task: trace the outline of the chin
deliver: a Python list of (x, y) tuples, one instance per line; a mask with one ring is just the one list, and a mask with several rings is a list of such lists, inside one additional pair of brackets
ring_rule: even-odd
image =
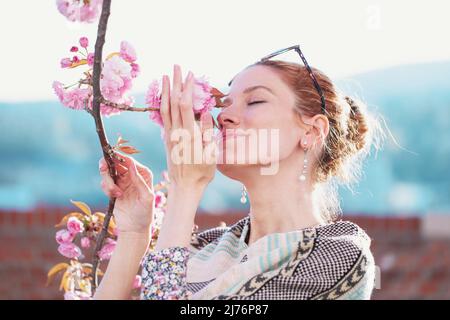
[(245, 164), (217, 164), (217, 170), (229, 178), (235, 180), (240, 180), (239, 177), (242, 177), (243, 173), (248, 169), (249, 165)]
[(239, 164), (233, 163), (235, 164), (217, 164), (217, 170), (227, 177), (234, 180), (241, 181), (242, 181), (243, 177), (248, 176), (250, 176), (255, 173), (260, 172), (261, 164)]

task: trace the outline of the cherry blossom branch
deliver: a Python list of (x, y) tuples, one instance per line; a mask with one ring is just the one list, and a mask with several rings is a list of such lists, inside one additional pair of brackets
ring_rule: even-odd
[[(108, 21), (110, 14), (111, 0), (103, 0), (101, 15), (98, 26), (97, 37), (95, 45), (95, 49), (93, 71), (93, 78), (92, 82), (93, 88), (93, 106), (92, 113), (94, 118), (97, 134), (99, 138), (105, 160), (107, 162), (109, 169), (109, 173), (114, 181), (115, 183), (117, 180), (117, 176), (113, 158), (113, 150), (108, 141), (104, 128), (100, 111), (101, 102), (104, 100), (101, 93), (100, 84), (100, 80), (102, 65), (103, 47), (104, 45)], [(108, 208), (101, 231), (97, 239), (93, 259), (93, 269), (92, 289), (95, 290), (98, 286), (98, 270), (99, 258), (98, 253), (101, 249), (108, 230), (109, 223), (111, 219), (115, 203), (116, 198), (110, 198)]]
[(103, 98), (102, 103), (110, 107), (120, 110), (124, 111), (141, 112), (156, 111), (160, 111), (160, 109), (158, 108), (146, 107), (148, 108), (136, 107), (132, 107), (125, 104), (120, 104), (109, 101)]

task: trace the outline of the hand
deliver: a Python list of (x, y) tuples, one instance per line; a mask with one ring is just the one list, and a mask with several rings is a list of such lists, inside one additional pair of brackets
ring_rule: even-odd
[[(193, 108), (194, 76), (190, 71), (183, 85), (180, 66), (174, 65), (173, 87), (170, 91), (170, 83), (168, 75), (163, 77), (161, 104), (161, 112), (164, 128), (164, 137), (166, 149), (168, 172), (172, 187), (188, 188), (189, 189), (198, 187), (202, 189), (213, 179), (216, 167), (215, 154), (215, 145), (213, 139), (213, 121), (212, 116), (208, 113), (203, 114), (199, 125), (195, 120)], [(179, 141), (173, 141), (173, 137), (180, 137)], [(187, 159), (183, 158), (187, 155)]]
[(104, 158), (101, 158), (99, 162), (99, 168), (102, 179), (101, 184), (102, 189), (108, 197), (116, 197), (115, 207), (113, 212), (118, 230), (119, 234), (132, 233), (147, 235), (150, 233), (150, 228), (153, 218), (154, 202), (153, 179), (152, 173), (148, 167), (142, 165), (131, 157), (115, 153), (117, 157), (123, 160), (123, 163), (117, 159), (114, 159), (115, 166), (118, 173), (117, 185), (109, 174), (108, 166)]

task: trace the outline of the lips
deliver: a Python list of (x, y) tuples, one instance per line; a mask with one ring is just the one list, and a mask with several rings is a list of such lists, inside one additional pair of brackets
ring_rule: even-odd
[(222, 129), (224, 130), (221, 130), (217, 133), (216, 138), (217, 140), (221, 140), (225, 141), (226, 139), (233, 138), (237, 138), (244, 137), (247, 135), (245, 134), (240, 134), (236, 133), (236, 131), (232, 129), (227, 129), (229, 130)]
[(226, 139), (238, 137), (239, 135), (238, 136), (235, 132), (231, 131), (226, 132), (226, 130), (225, 130), (221, 132), (221, 136), (223, 140), (227, 140)]

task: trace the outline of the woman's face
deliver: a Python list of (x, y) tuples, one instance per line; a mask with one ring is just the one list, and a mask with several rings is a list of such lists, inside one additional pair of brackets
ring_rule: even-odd
[(300, 141), (303, 130), (299, 122), (298, 115), (294, 110), (295, 102), (295, 95), (276, 72), (269, 67), (258, 65), (247, 68), (238, 74), (233, 80), (229, 92), (224, 101), (226, 106), (218, 117), (219, 126), (223, 129), (219, 133), (218, 142), (219, 155), (218, 168), (222, 173), (232, 178), (237, 178), (242, 173), (242, 169), (250, 166), (277, 165), (280, 161), (301, 150)]

